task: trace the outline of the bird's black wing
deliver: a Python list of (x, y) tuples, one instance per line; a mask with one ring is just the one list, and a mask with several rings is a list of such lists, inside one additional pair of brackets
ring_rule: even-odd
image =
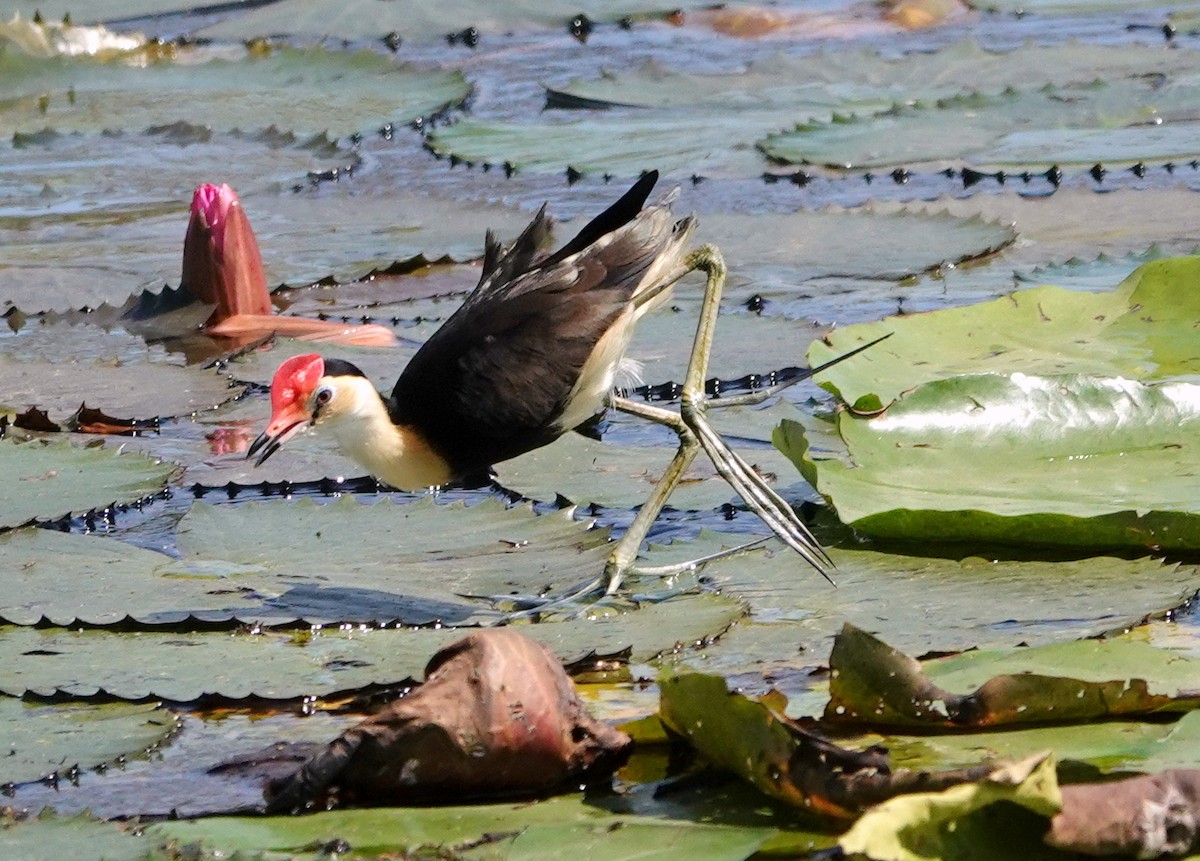
[(393, 422), (415, 427), (459, 473), (479, 469), (550, 442), (562, 430), (554, 424), (583, 367), (597, 342), (624, 310), (642, 277), (672, 236), (672, 220), (663, 218), (666, 228), (648, 241), (644, 232), (615, 232), (636, 217), (654, 182), (644, 178), (616, 204), (592, 221), (564, 249), (578, 248), (565, 256), (561, 251), (523, 271), (509, 257), (530, 255), (529, 244), (537, 235), (541, 212), (504, 258), (494, 259), (491, 272), (463, 305), (419, 350), (396, 383), (389, 406)]

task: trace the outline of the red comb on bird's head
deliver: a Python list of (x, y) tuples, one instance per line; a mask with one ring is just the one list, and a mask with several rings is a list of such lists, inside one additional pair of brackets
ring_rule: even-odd
[(321, 355), (313, 353), (292, 357), (281, 364), (275, 373), (271, 386), (271, 403), (273, 415), (278, 415), (297, 403), (303, 406), (320, 378), (325, 374), (324, 361)]

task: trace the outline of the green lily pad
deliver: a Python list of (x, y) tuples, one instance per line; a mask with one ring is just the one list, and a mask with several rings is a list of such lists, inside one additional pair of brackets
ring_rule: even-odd
[[(249, 698), (292, 700), (307, 696), (326, 696), (375, 684), (398, 684), (421, 676), (431, 654), (467, 633), (453, 628), (393, 629), (346, 626), (304, 634), (281, 632), (134, 633), (14, 627), (0, 629), (0, 653), (5, 659), (0, 676), (0, 691), (14, 695), (36, 693), (45, 696), (60, 692), (76, 697), (90, 697), (102, 693), (128, 700), (152, 696), (188, 703), (208, 694), (234, 699)], [(635, 661), (648, 661), (663, 652), (686, 647), (717, 635), (745, 610), (737, 601), (713, 595), (685, 595), (625, 612), (595, 612), (594, 617), (521, 626), (521, 631), (551, 647), (564, 661), (575, 661), (593, 652), (607, 656), (629, 648)]]
[(1102, 722), (1027, 728), (1006, 727), (985, 732), (908, 735), (891, 732), (880, 734), (870, 733), (849, 743), (858, 750), (878, 743), (887, 748), (892, 766), (919, 769), (942, 769), (964, 767), (987, 761), (1014, 761), (1048, 750), (1053, 751), (1061, 768), (1082, 764), (1105, 773), (1138, 771), (1151, 772), (1166, 768), (1200, 768), (1200, 757), (1197, 753), (1195, 731), (1200, 724), (1200, 712), (1189, 712), (1175, 723), (1111, 720)]
[(45, 811), (35, 818), (12, 819), (9, 814), (0, 811), (0, 854), (7, 858), (25, 861), (52, 861), (66, 857), (87, 861), (146, 861), (148, 847), (144, 839), (134, 833), (128, 826), (98, 821), (86, 815), (60, 817)]
[(938, 211), (910, 212), (902, 208), (881, 209), (869, 205), (856, 210), (799, 211), (787, 214), (744, 215), (740, 214), (704, 215), (699, 218), (698, 236), (705, 242), (714, 242), (721, 249), (730, 270), (737, 278), (751, 279), (756, 290), (799, 285), (805, 281), (822, 277), (873, 278), (899, 280), (950, 264), (985, 257), (1012, 243), (1017, 236), (1010, 225), (976, 217), (962, 218)]
[[(149, 419), (182, 416), (210, 410), (243, 394), (246, 388), (234, 384), (226, 375), (195, 367), (182, 367), (141, 357), (121, 362), (110, 360), (72, 361), (68, 355), (47, 361), (14, 360), (0, 353), (0, 411), (20, 413), (30, 406), (47, 411), (51, 420), (60, 423), (70, 416), (84, 403), (109, 415), (125, 419)], [(61, 326), (47, 332), (48, 337), (58, 336), (61, 351), (68, 351), (77, 328)]]
[[(707, 672), (738, 673), (780, 670), (781, 657), (788, 657), (792, 666), (813, 666), (826, 660), (833, 636), (847, 620), (911, 654), (979, 647), (1011, 647), (1022, 643), (1041, 644), (1098, 634), (1132, 625), (1148, 614), (1177, 606), (1197, 589), (1196, 569), (1147, 559), (1133, 561), (1100, 557), (1068, 562), (996, 561), (973, 557), (960, 560), (931, 558), (831, 547), (836, 588), (812, 572), (790, 551), (755, 551), (709, 563), (703, 572), (724, 594), (747, 601), (755, 626), (740, 625), (694, 660), (685, 655), (683, 664)], [(744, 543), (745, 536), (707, 533), (680, 545), (652, 545), (644, 557), (647, 565), (671, 563)], [(739, 637), (742, 630), (761, 628), (761, 637)]]
[[(1187, 157), (1196, 152), (1194, 123), (1184, 121), (1196, 114), (1196, 88), (1186, 76), (1164, 84), (1160, 79), (1117, 80), (1109, 83), (1021, 92), (1013, 91), (987, 96), (978, 94), (896, 108), (869, 116), (839, 117), (832, 122), (808, 123), (789, 132), (770, 136), (759, 145), (772, 160), (790, 163), (815, 163), (850, 169), (877, 168), (964, 161), (977, 166), (1040, 166), (1145, 161)], [(948, 126), (957, 129), (953, 136), (944, 134)]]
[(1091, 293), (1044, 287), (1014, 293), (1005, 298), (974, 306), (886, 319), (877, 323), (844, 327), (810, 348), (808, 360), (815, 365), (888, 332), (893, 336), (856, 360), (840, 364), (819, 375), (818, 381), (849, 403), (874, 394), (885, 405), (918, 384), (959, 374), (997, 373), (1052, 374), (1086, 374), (1156, 380), (1200, 374), (1200, 351), (1195, 350), (1191, 324), (1200, 312), (1200, 302), (1191, 286), (1200, 274), (1200, 256), (1151, 261), (1138, 269), (1111, 292)]
[(653, 167), (672, 173), (690, 172), (710, 176), (744, 176), (762, 172), (766, 159), (750, 145), (798, 122), (831, 120), (834, 116), (878, 112), (894, 103), (951, 98), (967, 94), (962, 80), (987, 81), (988, 92), (1000, 94), (1007, 88), (1027, 88), (1190, 72), (1182, 58), (1163, 58), (1161, 52), (1133, 46), (1106, 48), (1091, 46), (1022, 47), (1007, 54), (988, 53), (969, 40), (931, 54), (912, 52), (897, 60), (862, 51), (823, 52), (800, 58), (772, 58), (735, 75), (688, 75), (649, 64), (630, 72), (609, 74), (598, 80), (570, 82), (563, 94), (610, 107), (602, 110), (544, 113), (536, 123), (470, 118), (431, 133), (429, 140), (435, 150), (477, 163), (509, 163), (527, 171), (560, 173), (569, 166), (584, 173), (632, 174)]
[(200, 30), (197, 34), (210, 37), (242, 39), (257, 35), (281, 35), (349, 39), (378, 39), (393, 31), (406, 40), (431, 41), (472, 26), (485, 36), (496, 36), (518, 30), (559, 30), (565, 39), (567, 23), (582, 12), (595, 22), (613, 23), (629, 15), (636, 18), (662, 17), (675, 10), (705, 6), (703, 0), (686, 0), (682, 3), (665, 3), (660, 0), (622, 0), (618, 2), (596, 2), (589, 0), (517, 0), (498, 5), (482, 0), (472, 0), (449, 5), (424, 0), (408, 4), (403, 9), (377, 6), (370, 0), (344, 0), (340, 2), (301, 0), (283, 0), (263, 8), (252, 9), (238, 16)]
[(608, 861), (689, 857), (735, 861), (746, 858), (776, 832), (770, 827), (745, 827), (691, 822), (682, 819), (614, 814), (574, 796), (530, 803), (449, 807), (372, 809), (334, 811), (299, 817), (211, 818), (151, 825), (146, 832), (147, 839), (191, 845), (209, 853), (197, 858), (226, 857), (233, 853), (265, 851), (307, 861), (320, 858), (318, 848), (336, 840), (345, 842), (357, 853), (370, 856), (431, 850), (441, 847), (455, 854), (477, 844), (484, 835), (495, 835), (483, 844), (490, 849), (501, 849), (509, 859), (543, 859), (579, 852), (586, 858)]
[[(97, 705), (64, 704), (48, 705), (25, 703), (10, 697), (0, 697), (0, 784), (34, 781), (49, 775), (65, 773), (73, 768), (86, 769), (113, 762), (124, 755), (139, 753), (166, 740), (176, 727), (175, 718), (156, 704), (142, 705), (113, 704)], [(0, 852), (5, 840), (0, 835)]]
[(65, 442), (47, 444), (37, 441), (21, 443), (0, 440), (0, 481), (7, 489), (0, 504), (0, 530), (36, 521), (49, 521), (70, 513), (80, 513), (118, 503), (131, 503), (161, 491), (177, 469), (172, 465), (131, 454), (114, 453), (101, 447), (78, 447)]
[[(674, 446), (626, 445), (605, 440), (600, 442), (577, 434), (567, 434), (552, 444), (496, 466), (496, 481), (504, 487), (536, 500), (553, 501), (559, 495), (577, 504), (594, 503), (617, 508), (635, 508), (646, 500), (674, 455)], [(712, 510), (739, 497), (717, 473), (709, 460), (701, 452), (668, 503), (675, 510)], [(710, 411), (709, 416), (717, 431), (729, 437), (765, 440), (771, 428), (785, 417), (798, 415), (797, 408), (783, 401), (765, 409), (733, 408)], [(787, 460), (769, 448), (746, 445), (733, 438), (730, 444), (773, 486), (787, 486), (796, 477)], [(633, 425), (643, 421), (635, 417), (620, 416), (621, 423)], [(731, 340), (734, 345), (748, 343), (740, 339)]]
[[(196, 503), (180, 523), (177, 539), (180, 560), (104, 539), (29, 533), (15, 534), (2, 545), (19, 572), (5, 600), (7, 619), (28, 624), (43, 616), (65, 623), (76, 620), (108, 625), (129, 616), (146, 624), (172, 624), (192, 618), (216, 622), (387, 622), (426, 623), (437, 621), (463, 623), (493, 616), (488, 603), (470, 600), (462, 595), (532, 594), (569, 587), (599, 575), (608, 552), (608, 533), (573, 519), (569, 510), (536, 517), (528, 507), (508, 508), (494, 499), (472, 506), (435, 504), (430, 498), (401, 505), (386, 499), (367, 505), (347, 496), (323, 506), (310, 500), (218, 506)], [(105, 590), (86, 597), (44, 560), (53, 557), (87, 575), (101, 558)]]
[[(139, 130), (202, 118), (211, 129), (257, 131), (270, 125), (299, 134), (330, 133), (333, 137), (374, 130), (388, 122), (400, 124), (462, 102), (470, 92), (468, 84), (458, 70), (416, 71), (375, 52), (276, 48), (264, 54), (241, 48), (199, 46), (175, 50), (175, 59), (144, 63), (104, 62), (85, 57), (36, 58), (13, 51), (0, 52), (0, 115), (7, 129), (26, 135), (49, 127), (57, 131)], [(354, 98), (330, 98), (349, 78), (354, 81)]]
[[(1013, 194), (975, 194), (962, 198), (941, 197), (933, 201), (900, 203), (877, 201), (871, 207), (880, 214), (901, 211), (950, 214), (959, 218), (976, 217), (1015, 226), (1019, 241), (1007, 247), (992, 265), (1016, 268), (1050, 265), (1073, 257), (1089, 259), (1101, 254), (1116, 256), (1142, 252), (1153, 244), (1163, 253), (1186, 254), (1196, 248), (1196, 235), (1185, 226), (1193, 218), (1200, 218), (1200, 196), (1186, 187), (1115, 189), (1097, 194), (1095, 189), (1080, 185), (1063, 186), (1048, 196)], [(944, 292), (953, 297), (953, 281), (948, 278)], [(1096, 231), (1096, 224), (1106, 225), (1106, 230)]]
[(842, 521), (867, 534), (917, 541), (987, 540), (1004, 543), (1079, 547), (1190, 550), (1200, 546), (1200, 526), (1193, 485), (1196, 462), (1191, 440), (1199, 421), (1200, 387), (1185, 383), (1144, 384), (1128, 380), (1071, 375), (1042, 377), (1016, 373), (959, 376), (924, 384), (902, 397), (877, 418), (858, 417), (847, 411), (838, 416), (838, 429), (853, 464), (809, 452), (801, 424), (783, 422), (775, 440), (823, 495), (832, 500)]

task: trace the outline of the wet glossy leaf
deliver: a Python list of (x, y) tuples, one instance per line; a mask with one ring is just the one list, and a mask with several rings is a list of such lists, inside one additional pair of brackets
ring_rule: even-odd
[(872, 393), (886, 404), (919, 383), (960, 374), (1020, 372), (1026, 374), (1090, 374), (1152, 380), (1194, 374), (1200, 367), (1192, 336), (1192, 322), (1200, 307), (1192, 283), (1200, 274), (1200, 257), (1181, 257), (1147, 262), (1110, 292), (1091, 293), (1044, 287), (1021, 291), (995, 301), (962, 308), (891, 318), (877, 323), (845, 327), (811, 348), (809, 358), (816, 364), (890, 331), (893, 336), (858, 359), (835, 366), (817, 379), (850, 403)]
[[(96, 766), (109, 764), (126, 755), (140, 754), (150, 747), (165, 741), (176, 727), (174, 715), (155, 704), (143, 705), (110, 704), (98, 705), (62, 704), (52, 705), (25, 703), (10, 697), (0, 697), (0, 771), (0, 784), (34, 781), (56, 772), (65, 778), (72, 769), (86, 770)], [(0, 828), (0, 853), (4, 848), (3, 828)]]
[(0, 440), (0, 482), (6, 489), (0, 507), (0, 528), (10, 528), (35, 520), (51, 520), (69, 513), (80, 513), (118, 503), (131, 503), (161, 491), (176, 470), (174, 466), (131, 454), (117, 454), (103, 448), (73, 446), (66, 441), (48, 444), (37, 441), (21, 443)]
[(1183, 711), (1200, 706), (1200, 663), (1176, 654), (1129, 641), (1076, 641), (1002, 653), (974, 651), (922, 664), (863, 631), (848, 624), (837, 637), (831, 656), (830, 701), (824, 717), (835, 722), (933, 726), (997, 726), (1006, 724), (1072, 722), (1164, 711)]
[[(422, 676), (426, 662), (437, 649), (463, 636), (462, 629), (381, 629), (345, 627), (306, 634), (230, 632), (180, 634), (144, 632), (129, 634), (92, 630), (0, 628), (0, 691), (11, 694), (63, 692), (78, 697), (90, 697), (102, 692), (130, 700), (155, 695), (175, 701), (190, 702), (207, 693), (233, 698), (296, 699), (307, 695), (324, 696), (377, 684), (397, 684)], [(552, 648), (564, 661), (576, 661), (592, 652), (611, 655), (630, 647), (634, 660), (646, 661), (660, 653), (717, 635), (744, 611), (738, 602), (712, 595), (680, 596), (635, 610), (599, 614), (596, 618), (523, 625), (520, 630)]]
[[(401, 124), (463, 101), (470, 89), (459, 71), (416, 71), (374, 52), (330, 51), (322, 48), (298, 49), (278, 48), (264, 54), (240, 48), (177, 48), (177, 60), (146, 63), (101, 62), (90, 58), (56, 57), (44, 60), (8, 50), (0, 55), (0, 117), (10, 131), (26, 134), (49, 128), (59, 131), (137, 131), (178, 122), (194, 122), (199, 116), (211, 130), (253, 132), (271, 126), (298, 134), (330, 133), (334, 137), (373, 130), (389, 122)], [(354, 98), (337, 97), (350, 78), (354, 81)]]
[(981, 539), (1005, 543), (1146, 549), (1200, 547), (1200, 526), (1192, 479), (1197, 467), (1192, 437), (1200, 421), (1200, 389), (1188, 383), (1143, 384), (1129, 380), (1070, 375), (1041, 377), (1016, 373), (961, 376), (927, 383), (906, 394), (877, 418), (838, 415), (838, 429), (853, 463), (809, 454), (800, 424), (784, 422), (775, 439), (836, 508), (842, 520), (865, 533), (909, 540), (947, 541)]
[(1053, 757), (1039, 756), (997, 771), (984, 780), (935, 793), (915, 793), (886, 801), (861, 817), (839, 841), (839, 846), (849, 855), (881, 861), (917, 861), (933, 857), (944, 859), (1046, 859), (1063, 857), (1041, 845), (1040, 838), (1046, 826), (1046, 818), (1059, 810), (1062, 804)]

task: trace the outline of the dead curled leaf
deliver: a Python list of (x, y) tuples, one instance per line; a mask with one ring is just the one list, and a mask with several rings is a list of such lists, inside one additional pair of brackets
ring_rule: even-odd
[(980, 779), (992, 771), (990, 765), (936, 772), (890, 768), (886, 751), (876, 747), (863, 751), (846, 750), (785, 716), (786, 697), (774, 691), (756, 700), (729, 691), (721, 676), (691, 673), (661, 677), (660, 717), (665, 725), (695, 748), (706, 760), (739, 776), (777, 800), (829, 820), (850, 820), (867, 808), (899, 794), (936, 791)]
[(628, 736), (590, 717), (557, 658), (544, 646), (509, 628), (480, 630), (434, 654), (426, 669), (426, 681), (420, 688), (344, 733), (292, 775), (271, 782), (266, 792), (268, 812), (292, 811), (333, 798), (361, 804), (420, 802), (486, 797), (542, 795), (589, 780), (607, 778), (630, 754), (632, 743)]
[(1062, 786), (1063, 808), (1052, 820), (1044, 842), (1056, 848), (1092, 855), (1131, 855), (1141, 858), (1188, 854), (1200, 846), (1200, 769), (1171, 769), (1157, 774), (1143, 775), (1112, 782)]
[(1060, 723), (1117, 716), (1184, 710), (1197, 704), (1197, 693), (1184, 691), (1173, 696), (1154, 692), (1144, 678), (1119, 678), (1103, 681), (1087, 681), (1070, 677), (1029, 672), (998, 674), (968, 694), (946, 691), (927, 676), (920, 662), (848, 623), (837, 636), (831, 656), (830, 700), (824, 718), (833, 723), (871, 723), (875, 725), (914, 726), (981, 727), (1037, 723)]

